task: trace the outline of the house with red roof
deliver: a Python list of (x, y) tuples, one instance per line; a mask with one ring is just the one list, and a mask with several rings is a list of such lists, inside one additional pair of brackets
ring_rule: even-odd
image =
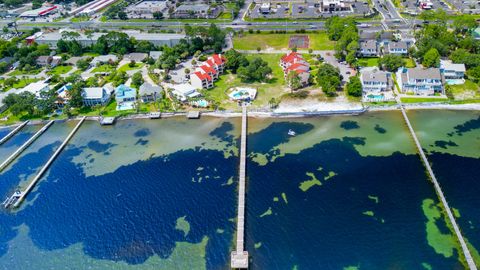
[(198, 89), (209, 89), (213, 87), (213, 82), (218, 80), (220, 74), (224, 72), (225, 68), (226, 58), (219, 54), (215, 54), (209, 57), (206, 61), (196, 68), (194, 73), (190, 75), (190, 81), (193, 86)]
[(287, 79), (288, 73), (295, 72), (300, 80), (301, 86), (305, 86), (309, 84), (310, 72), (310, 67), (308, 62), (304, 60), (303, 56), (301, 54), (292, 51), (292, 52), (281, 57), (280, 64), (283, 70), (285, 79)]

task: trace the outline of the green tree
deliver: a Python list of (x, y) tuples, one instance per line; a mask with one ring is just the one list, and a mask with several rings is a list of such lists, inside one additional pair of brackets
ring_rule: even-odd
[(244, 55), (233, 49), (228, 50), (224, 55), (227, 61), (225, 66), (227, 70), (229, 70), (233, 73), (237, 73), (238, 68), (242, 66), (246, 66), (250, 63), (249, 62)]
[(400, 56), (399, 55), (387, 54), (380, 58), (378, 62), (379, 67), (385, 70), (392, 72), (396, 72), (400, 67), (405, 66), (405, 60)]
[(131, 85), (136, 88), (140, 87), (144, 82), (144, 80), (141, 72), (137, 72), (135, 73), (134, 73), (131, 79)]
[(362, 85), (360, 80), (359, 77), (355, 76), (351, 76), (353, 77), (350, 77), (349, 81), (346, 86), (347, 91), (348, 95), (356, 97), (360, 97), (362, 94)]
[(90, 65), (90, 61), (89, 61), (86, 59), (81, 59), (77, 61), (76, 65), (78, 69), (82, 70), (86, 70)]
[(290, 71), (287, 75), (286, 82), (288, 86), (292, 91), (298, 89), (302, 86), (300, 78), (297, 72), (293, 71)]
[(242, 66), (238, 68), (237, 72), (238, 76), (242, 81), (243, 82), (257, 82), (255, 81), (261, 82), (265, 81), (268, 79), (268, 75), (272, 73), (272, 69), (268, 66), (268, 63), (263, 60), (262, 59), (257, 57), (250, 61), (248, 66)]
[(317, 74), (317, 82), (320, 87), (321, 87), (323, 92), (328, 96), (335, 96), (336, 92), (339, 88), (341, 83), (341, 78), (340, 74), (339, 69), (327, 63), (323, 63), (319, 68)]
[(438, 67), (440, 63), (440, 55), (437, 49), (433, 48), (428, 51), (425, 54), (423, 58), (422, 65), (425, 67)]
[(162, 12), (157, 12), (159, 11), (153, 13), (153, 18), (157, 20), (162, 20), (164, 17)]

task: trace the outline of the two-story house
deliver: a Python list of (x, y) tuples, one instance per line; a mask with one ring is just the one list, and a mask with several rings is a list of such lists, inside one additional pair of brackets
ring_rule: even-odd
[(82, 94), (83, 102), (85, 106), (89, 106), (104, 105), (110, 100), (111, 96), (111, 90), (105, 87), (91, 87), (87, 88), (83, 88), (82, 90)]
[(397, 82), (401, 92), (406, 93), (412, 93), (416, 95), (433, 95), (437, 93), (444, 94), (444, 89), (443, 84), (444, 80), (439, 68), (429, 68), (425, 69), (421, 68), (401, 68), (397, 71), (396, 76)]
[(465, 83), (465, 80), (464, 80), (466, 69), (464, 64), (456, 64), (449, 60), (441, 60), (440, 63), (440, 70), (444, 77), (446, 84), (451, 84), (449, 85), (457, 84), (461, 84)]
[(390, 41), (386, 47), (386, 53), (391, 54), (399, 55), (403, 56), (408, 54), (408, 46), (407, 42), (403, 41)]
[[(283, 69), (285, 80), (290, 72), (295, 72), (300, 80), (301, 87), (308, 85), (310, 76), (310, 67), (309, 63), (304, 60), (303, 56), (299, 53), (293, 51), (281, 57), (280, 65)], [(291, 87), (291, 85), (288, 86)]]
[(391, 90), (390, 79), (389, 81), (390, 76), (390, 72), (381, 71), (376, 68), (372, 69), (362, 69), (360, 78), (362, 87), (364, 93), (373, 92), (377, 93)]
[(136, 95), (137, 95), (136, 90), (129, 87), (123, 84), (120, 84), (115, 90), (115, 99), (117, 103), (116, 111), (117, 110), (127, 110), (132, 109), (135, 107)]
[(359, 56), (364, 57), (378, 57), (379, 55), (378, 45), (376, 40), (369, 40), (361, 42), (360, 43), (360, 47), (358, 53)]

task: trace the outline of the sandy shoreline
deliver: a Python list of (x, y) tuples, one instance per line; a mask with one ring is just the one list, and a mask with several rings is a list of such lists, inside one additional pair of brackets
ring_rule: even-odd
[[(343, 104), (344, 106), (338, 104), (334, 106), (326, 106), (321, 108), (324, 110), (307, 110), (307, 108), (297, 107), (293, 110), (290, 108), (281, 108), (269, 111), (265, 110), (253, 110), (248, 112), (249, 117), (266, 118), (288, 118), (311, 117), (315, 117), (333, 115), (359, 115), (364, 113), (382, 111), (394, 111), (399, 110), (399, 105), (397, 104), (385, 106), (370, 106), (366, 107), (358, 106), (351, 106), (351, 104)], [(480, 111), (480, 104), (442, 104), (434, 103), (428, 104), (425, 103), (421, 104), (404, 104), (406, 109), (415, 110), (459, 110)], [(201, 113), (202, 116), (228, 118), (237, 117), (241, 117), (241, 113), (234, 111), (206, 111)], [(150, 119), (149, 114), (137, 114), (124, 117), (118, 117), (115, 121), (141, 119)], [(167, 118), (183, 116), (186, 117), (187, 112), (169, 112), (161, 114), (161, 118)], [(31, 120), (28, 125), (42, 124), (48, 120)], [(101, 117), (99, 116), (88, 116), (85, 120), (94, 121), (100, 121)], [(18, 126), (21, 122), (10, 125), (2, 125), (0, 122), (0, 129)], [(74, 118), (57, 120), (55, 121), (60, 121), (80, 120), (80, 116)]]

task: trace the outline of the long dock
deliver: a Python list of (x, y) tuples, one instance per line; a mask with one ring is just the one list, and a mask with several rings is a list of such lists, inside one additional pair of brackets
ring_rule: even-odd
[(4, 170), (14, 159), (18, 156), (31, 144), (41, 135), (55, 122), (51, 120), (44, 126), (38, 131), (27, 141), (21, 146), (2, 163), (0, 165), (0, 172)]
[(26, 125), (27, 125), (29, 121), (27, 120), (18, 126), (1, 139), (0, 140), (0, 146), (12, 137)]
[(407, 115), (404, 107), (399, 100), (396, 101), (399, 102), (402, 114), (405, 121), (412, 136), (418, 151), (434, 185), (436, 191), (443, 205), (451, 224), (458, 239), (460, 243), (462, 251), (466, 260), (469, 270), (477, 270), (475, 263), (468, 248), (453, 214), (450, 208), (442, 190), (436, 178), (428, 160), (420, 143), (418, 139)]
[(248, 251), (245, 250), (244, 245), (245, 206), (245, 183), (246, 161), (247, 125), (247, 110), (245, 104), (242, 107), (242, 118), (241, 137), (240, 156), (239, 179), (238, 206), (237, 225), (237, 229), (236, 250), (231, 253), (231, 269), (248, 269), (249, 259)]
[(20, 205), (28, 194), (34, 187), (44, 174), (53, 162), (58, 156), (65, 147), (70, 140), (78, 130), (85, 120), (87, 118), (84, 116), (70, 133), (59, 147), (41, 169), (35, 177), (30, 183), (24, 191), (22, 191), (13, 205), (16, 208)]

